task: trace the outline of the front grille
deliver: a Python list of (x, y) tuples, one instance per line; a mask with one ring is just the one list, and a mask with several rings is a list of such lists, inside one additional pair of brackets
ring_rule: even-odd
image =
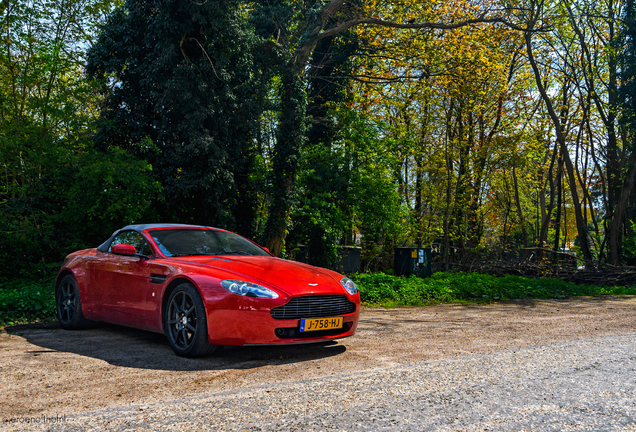
[(293, 297), (287, 304), (271, 309), (271, 316), (276, 319), (316, 318), (343, 315), (353, 313), (356, 309), (356, 305), (344, 296), (340, 295), (324, 295), (320, 296)]

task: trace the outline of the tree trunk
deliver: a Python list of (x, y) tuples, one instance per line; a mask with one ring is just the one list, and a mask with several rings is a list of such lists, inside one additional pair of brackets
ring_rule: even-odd
[[(556, 179), (560, 179), (562, 175), (562, 164), (560, 163), (557, 168), (556, 176), (553, 177), (553, 169), (556, 159), (558, 148), (558, 144), (555, 143), (555, 147), (554, 149), (550, 167), (548, 171), (548, 179), (550, 186), (550, 200), (546, 210), (541, 212), (543, 213), (538, 242), (538, 247), (537, 256), (539, 260), (543, 257), (543, 248), (547, 246), (547, 236), (554, 207), (554, 203), (556, 183)], [(544, 202), (544, 198), (542, 197)]]
[[(555, 221), (554, 225), (555, 227), (555, 232), (554, 245), (553, 250), (558, 252), (559, 248), (559, 243), (561, 232), (561, 218), (562, 200), (563, 178), (561, 175), (556, 178), (556, 194), (557, 199)], [(560, 154), (559, 159), (559, 166), (562, 167), (563, 165), (563, 159)], [(558, 259), (557, 255), (554, 255), (554, 259), (557, 260)]]
[[(516, 173), (516, 169), (514, 165), (513, 166), (512, 171), (514, 187), (514, 192), (516, 207), (518, 215), (522, 230), (523, 242), (523, 247), (526, 248), (528, 247), (528, 236), (525, 224), (525, 221), (521, 205), (518, 185), (518, 181)], [(525, 259), (525, 250), (522, 253), (522, 260)]]
[(416, 162), (416, 178), (415, 193), (416, 195), (414, 212), (415, 226), (415, 230), (416, 246), (420, 249), (422, 246), (423, 241), (422, 230), (422, 222), (423, 218), (422, 211), (422, 190), (421, 190), (423, 181), (422, 170), (422, 165), (423, 165), (421, 153), (417, 152), (419, 153), (415, 156)]
[[(622, 179), (625, 167), (625, 153), (621, 156), (621, 150), (618, 146), (616, 124), (619, 102), (618, 82), (619, 76), (618, 72), (619, 66), (618, 61), (620, 48), (617, 43), (617, 36), (615, 28), (616, 17), (615, 2), (611, 0), (607, 4), (607, 14), (609, 49), (607, 63), (608, 70), (607, 83), (608, 89), (606, 103), (596, 89), (593, 71), (594, 62), (585, 37), (578, 24), (579, 18), (574, 14), (570, 6), (566, 1), (565, 5), (573, 28), (578, 37), (586, 62), (583, 72), (590, 87), (590, 96), (594, 101), (601, 119), (607, 131), (606, 158), (606, 167), (607, 198), (605, 202), (606, 215), (610, 217), (618, 217), (617, 221), (611, 220), (609, 233), (605, 238), (609, 247), (609, 259), (611, 263), (616, 264), (620, 262), (620, 239), (619, 232), (623, 217), (622, 212), (619, 212), (619, 207), (624, 207), (628, 204), (623, 201), (625, 195), (621, 188), (634, 183), (630, 181), (631, 169), (626, 178)], [(605, 180), (603, 184), (605, 189)]]
[(449, 150), (449, 146), (454, 137), (454, 133), (451, 122), (453, 107), (454, 109), (454, 103), (451, 99), (445, 126), (446, 128), (444, 154), (445, 152), (446, 175), (445, 206), (443, 231), (444, 235), (442, 256), (444, 257), (444, 261), (450, 261), (450, 231), (451, 198), (453, 162)]
[(614, 265), (620, 265), (620, 236), (627, 207), (629, 200), (636, 178), (636, 152), (632, 152), (630, 159), (630, 170), (621, 189), (621, 194), (616, 204), (609, 231), (608, 241), (610, 262)]
[(578, 234), (583, 258), (587, 261), (592, 261), (592, 254), (589, 246), (587, 225), (585, 223), (581, 209), (580, 201), (578, 197), (577, 184), (572, 162), (568, 152), (564, 134), (561, 128), (561, 122), (555, 111), (549, 96), (543, 84), (540, 73), (533, 55), (531, 40), (532, 32), (526, 32), (525, 37), (527, 54), (534, 73), (537, 86), (555, 127), (555, 129), (562, 156), (564, 160), (572, 197)]
[(305, 127), (305, 114), (306, 104), (304, 84), (301, 74), (296, 72), (295, 68), (287, 67), (282, 74), (281, 93), (281, 116), (277, 133), (277, 140), (273, 158), (274, 189), (273, 198), (265, 231), (266, 245), (275, 256), (281, 257), (287, 232), (288, 219), (290, 214), (295, 181), (299, 165), (299, 150), (304, 139)]

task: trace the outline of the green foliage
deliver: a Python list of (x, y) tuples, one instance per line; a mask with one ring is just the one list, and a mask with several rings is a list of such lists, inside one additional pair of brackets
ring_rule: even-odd
[(497, 277), (475, 273), (451, 273), (439, 272), (428, 278), (390, 276), (382, 273), (370, 274), (358, 274), (353, 278), (360, 290), (362, 303), (374, 305), (420, 305), (434, 303), (459, 302), (487, 302), (526, 298), (543, 299), (560, 299), (573, 296), (610, 295), (636, 295), (636, 287), (606, 287), (579, 285), (556, 279), (532, 279), (516, 276)]
[[(616, 212), (614, 207), (633, 160), (636, 118), (634, 0), (616, 3), (581, 2), (536, 4), (537, 16), (544, 16), (546, 31), (531, 35), (539, 65), (556, 62), (537, 79), (528, 67), (519, 33), (499, 24), (468, 26), (451, 30), (342, 25), (355, 18), (376, 16), (396, 22), (455, 22), (480, 13), (483, 5), (450, 1), (434, 7), (427, 3), (254, 1), (120, 0), (0, 1), (0, 274), (28, 273), (35, 263), (55, 262), (70, 250), (98, 244), (113, 230), (129, 222), (159, 220), (217, 225), (269, 241), (276, 255), (285, 249), (285, 241), (308, 244), (310, 263), (330, 267), (336, 260), (336, 244), (352, 244), (354, 235), (363, 237), (363, 261), (388, 267), (393, 245), (439, 243), (442, 260), (461, 260), (469, 253), (530, 244), (571, 248), (578, 221), (589, 222), (599, 260), (619, 242), (605, 232)], [(578, 203), (573, 201), (574, 174), (563, 174), (550, 139), (556, 129), (537, 95), (536, 85), (544, 80), (562, 121), (571, 125), (566, 137), (583, 190)], [(623, 245), (626, 256), (636, 254), (634, 239), (629, 236)], [(586, 214), (577, 217), (573, 211), (581, 203)]]
[(31, 279), (51, 262), (59, 262), (69, 251), (99, 244), (117, 227), (149, 216), (150, 202), (157, 193), (159, 187), (152, 178), (151, 167), (145, 162), (131, 158), (129, 153), (121, 151), (97, 152), (90, 142), (100, 97), (94, 83), (84, 78), (84, 48), (91, 44), (103, 19), (120, 0), (100, 0), (53, 2), (39, 2), (16, 0), (5, 4), (6, 8), (0, 16), (0, 125), (0, 276), (16, 277), (21, 274)]
[(342, 133), (344, 142), (348, 143), (351, 167), (352, 197), (352, 203), (354, 207), (359, 230), (366, 237), (375, 241), (386, 238), (390, 238), (400, 230), (400, 222), (403, 216), (400, 206), (400, 196), (395, 187), (393, 173), (396, 166), (401, 164), (391, 148), (392, 142), (382, 136), (383, 124), (375, 122), (371, 119), (352, 110), (341, 109), (337, 112), (339, 121), (345, 125)]
[[(294, 244), (308, 244), (310, 264), (331, 267), (337, 259), (336, 246), (340, 244), (352, 244), (354, 233), (363, 235), (368, 250), (391, 239), (398, 233), (401, 215), (399, 196), (394, 186), (391, 167), (396, 162), (384, 142), (379, 137), (379, 128), (367, 119), (341, 104), (327, 113), (330, 122), (338, 124), (340, 129), (333, 132), (326, 143), (321, 141), (305, 147), (302, 154), (301, 169), (298, 181), (298, 203), (292, 214), (292, 230), (289, 240)], [(318, 135), (325, 140), (328, 136), (324, 131)]]
[(40, 176), (30, 180), (27, 187), (20, 188), (19, 193), (7, 196), (1, 205), (0, 224), (3, 228), (0, 237), (0, 276), (15, 276), (19, 274), (32, 278), (33, 265), (42, 262), (60, 262), (68, 252), (88, 247), (95, 247), (105, 240), (113, 231), (128, 223), (138, 222), (152, 215), (150, 204), (158, 194), (159, 186), (152, 177), (151, 168), (147, 163), (132, 158), (122, 150), (115, 150), (105, 153), (88, 150), (67, 153), (61, 149), (51, 152), (39, 160)]
[(68, 176), (72, 181), (65, 190), (68, 198), (68, 204), (58, 216), (58, 223), (65, 223), (72, 227), (70, 231), (79, 230), (78, 240), (85, 245), (88, 240), (101, 242), (105, 235), (119, 228), (123, 224), (137, 222), (154, 215), (150, 209), (160, 190), (160, 186), (152, 176), (152, 167), (144, 161), (133, 158), (126, 152), (120, 149), (112, 149), (106, 153), (98, 152), (89, 152), (79, 155), (76, 161), (68, 166), (69, 170)]
[[(400, 306), (417, 306), (436, 303), (465, 302), (488, 302), (515, 299), (560, 299), (573, 296), (612, 295), (636, 295), (636, 287), (617, 286), (613, 287), (605, 287), (578, 285), (555, 279), (531, 279), (514, 276), (508, 276), (501, 278), (475, 273), (436, 273), (430, 278), (398, 277), (383, 273), (367, 274), (355, 274), (354, 279), (359, 288), (363, 304), (371, 306), (380, 305), (389, 307)], [(55, 316), (55, 305), (53, 288), (56, 271), (59, 265), (55, 264), (42, 269), (35, 277), (0, 281), (0, 325), (39, 320), (53, 320)]]
[(339, 168), (339, 154), (320, 143), (304, 150), (301, 174), (298, 181), (299, 197), (300, 202), (293, 212), (292, 217), (295, 228), (288, 239), (295, 244), (308, 244), (308, 263), (324, 267), (333, 267), (337, 259), (336, 244), (342, 237), (347, 225), (346, 216), (343, 212), (347, 197), (347, 184)]
[(620, 37), (622, 45), (622, 51), (619, 56), (621, 64), (620, 76), (621, 80), (621, 84), (619, 90), (621, 102), (621, 111), (620, 120), (626, 131), (628, 145), (630, 145), (632, 151), (636, 151), (636, 5), (634, 0), (627, 0), (625, 4), (620, 30)]
[(265, 87), (260, 80), (263, 74), (253, 66), (261, 41), (252, 33), (238, 1), (193, 2), (184, 0), (129, 1), (112, 14), (98, 41), (88, 52), (87, 73), (104, 83), (105, 108), (102, 112), (97, 140), (101, 148), (122, 148), (152, 163), (153, 173), (163, 186), (163, 203), (159, 208), (160, 216), (167, 220), (223, 226), (251, 236), (256, 207), (250, 175), (255, 160), (254, 138), (261, 109), (259, 102)]
[(303, 243), (307, 245), (307, 263), (323, 267), (334, 268), (337, 262), (337, 243), (351, 243), (353, 206), (351, 201), (350, 166), (350, 144), (340, 139), (341, 129), (346, 127), (334, 113), (331, 107), (343, 105), (352, 98), (341, 83), (351, 72), (350, 54), (356, 49), (356, 44), (352, 43), (350, 34), (346, 31), (346, 36), (326, 38), (319, 41), (308, 72), (308, 103), (307, 112), (311, 121), (307, 131), (306, 144), (300, 154), (300, 171), (297, 183), (297, 190), (299, 204), (292, 208), (292, 223), (294, 227), (289, 238), (292, 244)]
[(631, 259), (636, 258), (636, 223), (633, 221), (629, 221), (630, 225), (629, 235), (627, 235), (623, 242), (623, 246), (622, 251), (626, 258)]
[(303, 80), (291, 69), (284, 69), (281, 78), (280, 112), (276, 135), (276, 144), (272, 158), (271, 202), (268, 220), (264, 230), (263, 237), (274, 254), (279, 256), (287, 233), (289, 215), (294, 199), (294, 187), (300, 163), (300, 149), (305, 141), (306, 125), (306, 97)]
[(51, 320), (55, 318), (55, 305), (53, 289), (53, 280), (34, 281), (29, 279), (17, 279), (10, 282), (0, 283), (0, 325), (11, 325), (17, 322), (33, 321), (38, 320)]

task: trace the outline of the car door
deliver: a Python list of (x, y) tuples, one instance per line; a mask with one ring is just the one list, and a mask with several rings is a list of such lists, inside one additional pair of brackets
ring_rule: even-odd
[(151, 257), (152, 253), (144, 237), (136, 231), (123, 231), (116, 236), (111, 243), (108, 252), (104, 253), (99, 264), (95, 270), (103, 318), (104, 321), (144, 328), (155, 327), (157, 323), (150, 323), (149, 320), (155, 321), (157, 308), (158, 297), (157, 281), (165, 272), (161, 265), (156, 264), (153, 258), (129, 255), (121, 255), (112, 253), (112, 246), (120, 244), (127, 244), (135, 247), (137, 253)]

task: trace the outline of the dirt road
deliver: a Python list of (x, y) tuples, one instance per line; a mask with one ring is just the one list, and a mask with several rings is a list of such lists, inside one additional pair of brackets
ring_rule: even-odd
[(6, 327), (0, 334), (0, 372), (3, 397), (0, 401), (0, 416), (4, 418), (41, 415), (65, 415), (111, 407), (171, 400), (254, 386), (321, 377), (390, 366), (451, 358), (602, 336), (636, 333), (636, 297), (616, 297), (580, 298), (558, 301), (525, 301), (480, 305), (441, 305), (418, 308), (379, 309), (367, 308), (363, 310), (357, 334), (353, 337), (328, 344), (303, 345), (280, 347), (246, 347), (225, 349), (213, 357), (193, 360), (175, 357), (163, 336), (109, 325), (81, 331), (64, 331), (53, 325), (31, 325)]

